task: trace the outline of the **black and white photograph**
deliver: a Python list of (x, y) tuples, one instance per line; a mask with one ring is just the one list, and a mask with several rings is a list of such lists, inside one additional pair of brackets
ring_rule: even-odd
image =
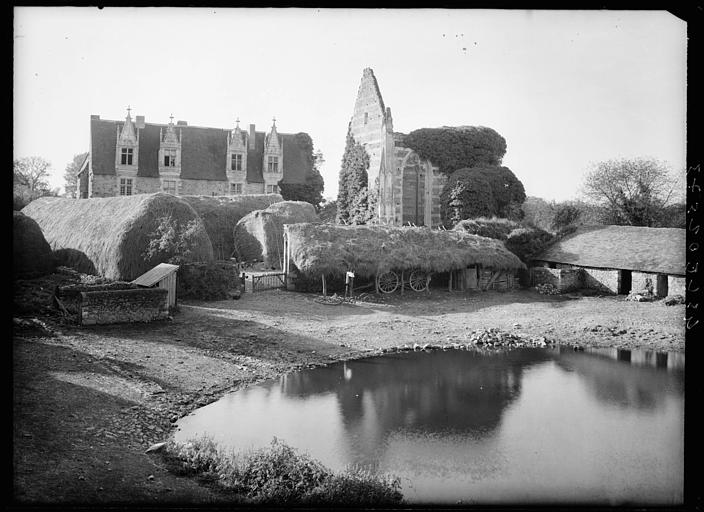
[(663, 9), (349, 8), (14, 6), (12, 13), (12, 116), (13, 152), (11, 498), (13, 508), (269, 508), (684, 507), (692, 504), (691, 431), (687, 425), (697, 397), (689, 379), (685, 422), (685, 346), (698, 334), (699, 170), (692, 156), (691, 79), (695, 57), (687, 15)]

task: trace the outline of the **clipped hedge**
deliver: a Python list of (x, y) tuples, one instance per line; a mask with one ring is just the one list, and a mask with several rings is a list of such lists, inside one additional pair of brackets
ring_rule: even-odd
[(439, 166), (440, 171), (449, 176), (458, 169), (485, 165), (496, 166), (501, 164), (502, 159), (506, 152), (506, 140), (493, 129), (481, 126), (461, 126), (457, 127), (424, 128), (413, 131), (406, 135), (403, 135), (399, 145), (412, 149), (418, 153), (421, 158), (427, 159)]
[(177, 294), (178, 298), (205, 300), (223, 300), (237, 296), (241, 291), (241, 283), (236, 264), (226, 261), (194, 263), (183, 264), (179, 267), (177, 281)]

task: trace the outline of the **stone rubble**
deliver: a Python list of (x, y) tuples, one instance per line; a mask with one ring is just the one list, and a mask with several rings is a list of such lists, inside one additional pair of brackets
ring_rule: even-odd
[(535, 287), (535, 288), (539, 294), (548, 295), (557, 295), (561, 293), (558, 288), (553, 285), (548, 283), (540, 284)]

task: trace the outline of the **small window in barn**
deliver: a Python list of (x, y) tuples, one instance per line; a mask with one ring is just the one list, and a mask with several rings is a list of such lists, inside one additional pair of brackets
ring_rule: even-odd
[(120, 187), (119, 194), (122, 196), (127, 196), (132, 195), (133, 180), (130, 178), (120, 178)]
[(170, 194), (175, 195), (177, 195), (177, 184), (176, 180), (164, 180), (163, 183), (163, 191)]
[(231, 183), (230, 186), (230, 194), (233, 195), (238, 194), (242, 194), (242, 184), (240, 183)]
[(275, 194), (279, 192), (278, 187), (277, 185), (267, 185), (266, 188), (266, 193), (269, 194)]
[(176, 165), (176, 153), (177, 153), (176, 149), (165, 149), (163, 150), (164, 154), (164, 166), (169, 167), (175, 167)]
[(133, 148), (121, 148), (121, 165), (133, 165)]
[(268, 159), (268, 163), (267, 168), (268, 172), (275, 173), (279, 172), (278, 169), (278, 157), (276, 156), (269, 156)]
[(237, 153), (233, 153), (232, 155), (231, 162), (231, 170), (234, 171), (241, 171), (242, 169), (242, 154)]
[(368, 124), (368, 113), (365, 112), (364, 117), (364, 123), (365, 125)]

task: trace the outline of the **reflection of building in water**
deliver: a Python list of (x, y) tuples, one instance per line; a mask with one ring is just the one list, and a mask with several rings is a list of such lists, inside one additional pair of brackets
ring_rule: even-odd
[(685, 354), (682, 352), (658, 352), (643, 350), (631, 350), (612, 348), (589, 348), (585, 351), (594, 355), (606, 357), (639, 366), (649, 366), (659, 368), (665, 368), (671, 370), (680, 370), (684, 369), (685, 363)]
[[(673, 393), (682, 394), (684, 387), (683, 358), (672, 357), (673, 353), (661, 353), (649, 352), (649, 356), (643, 351), (632, 351), (617, 349), (595, 349), (582, 353), (573, 352), (572, 349), (561, 348), (556, 358), (559, 365), (564, 368), (575, 371), (579, 374), (598, 400), (609, 404), (645, 410), (654, 410), (664, 406), (666, 397)], [(683, 365), (671, 371), (661, 371), (678, 364)]]
[(335, 392), (348, 438), (354, 445), (350, 451), (358, 462), (378, 461), (388, 435), (396, 431), (435, 432), (450, 431), (475, 437), (490, 436), (498, 425), (505, 409), (520, 393), (522, 373), (526, 366), (549, 359), (548, 355), (541, 351), (528, 350), (485, 356), (476, 353), (454, 351), (417, 354), (401, 354), (391, 357), (349, 362), (337, 367), (336, 373), (326, 371), (302, 372), (290, 375), (284, 389), (285, 394), (294, 396)]

